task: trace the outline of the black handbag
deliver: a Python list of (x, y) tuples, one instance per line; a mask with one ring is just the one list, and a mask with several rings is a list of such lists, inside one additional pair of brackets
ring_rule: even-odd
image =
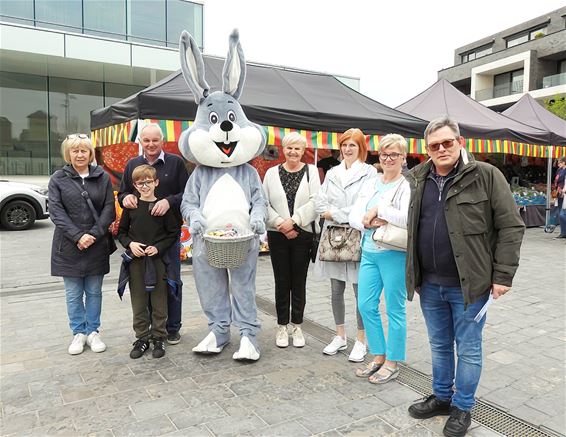
[[(83, 189), (77, 181), (71, 178), (70, 178), (80, 191), (81, 196), (85, 199), (94, 218), (96, 223), (100, 229), (102, 234), (104, 234), (104, 229), (101, 228), (100, 223), (100, 218), (98, 212), (96, 211), (87, 191)], [(117, 250), (117, 246), (110, 229), (106, 229), (106, 237), (109, 256)]]
[[(316, 258), (320, 241), (320, 234), (316, 232), (314, 221), (311, 224), (312, 232), (313, 236), (311, 244), (310, 253), (310, 258), (312, 263), (316, 262)], [(309, 192), (309, 198), (310, 196), (310, 183), (309, 172), (310, 174), (309, 168), (307, 163), (306, 175), (307, 179), (307, 185)]]

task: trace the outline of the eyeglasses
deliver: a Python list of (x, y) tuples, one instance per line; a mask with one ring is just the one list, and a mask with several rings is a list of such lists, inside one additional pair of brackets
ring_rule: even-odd
[(434, 152), (438, 151), (441, 145), (442, 145), (444, 149), (448, 149), (452, 147), (453, 147), (454, 143), (456, 140), (455, 138), (451, 139), (448, 139), (438, 143), (435, 143), (429, 144), (425, 147), (429, 150)]
[(341, 144), (340, 147), (343, 148), (358, 148), (358, 145), (356, 144)]
[(380, 153), (379, 155), (379, 159), (382, 161), (387, 161), (385, 160), (390, 159), (391, 161), (395, 161), (403, 154), (398, 153), (394, 153), (388, 154), (384, 153)]
[(154, 184), (155, 181), (153, 180), (148, 180), (144, 181), (140, 181), (133, 184), (138, 188), (142, 188), (145, 186), (149, 187), (150, 185)]
[(70, 134), (66, 136), (66, 139), (73, 139), (78, 138), (83, 139), (87, 139), (89, 138), (88, 135), (80, 133), (75, 133), (77, 134)]

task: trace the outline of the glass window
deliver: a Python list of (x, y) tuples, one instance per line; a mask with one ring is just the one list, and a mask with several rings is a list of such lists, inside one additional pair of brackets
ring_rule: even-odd
[(90, 133), (90, 111), (103, 107), (103, 84), (99, 82), (86, 81), (63, 78), (49, 78), (49, 101), (50, 115), (51, 141), (56, 146), (51, 148), (51, 171), (62, 167), (64, 163), (58, 147), (67, 135), (73, 133)]
[(539, 38), (545, 36), (547, 33), (547, 29), (545, 26), (544, 28), (540, 28), (532, 31), (529, 33), (529, 40), (531, 40)]
[(36, 16), (36, 26), (41, 27), (63, 30), (78, 33), (82, 33), (82, 0), (35, 0)]
[(2, 20), (16, 23), (33, 25), (34, 14), (33, 5), (33, 0), (2, 0), (0, 3), (0, 15), (2, 16)]
[(9, 175), (27, 174), (32, 175), (49, 175), (48, 156), (49, 145), (48, 136), (48, 121), (47, 81), (45, 77), (14, 73), (0, 72), (0, 174)]
[(166, 34), (165, 27), (165, 0), (127, 0), (127, 7), (129, 40), (154, 45), (165, 45)]
[(109, 106), (119, 101), (136, 93), (144, 88), (143, 86), (127, 85), (123, 84), (111, 83), (105, 83), (104, 92), (105, 90), (104, 102), (104, 106)]
[(167, 45), (170, 47), (178, 47), (178, 42), (182, 31), (186, 30), (192, 34), (200, 48), (202, 48), (202, 5), (189, 2), (185, 0), (167, 0)]
[(480, 50), (476, 52), (476, 58), (479, 58), (488, 55), (492, 53), (492, 47), (488, 47)]
[(509, 48), (528, 41), (528, 34), (525, 34), (511, 38), (507, 40), (507, 47)]
[(83, 0), (84, 4), (84, 34), (94, 35), (117, 39), (126, 39), (126, 5), (125, 0)]

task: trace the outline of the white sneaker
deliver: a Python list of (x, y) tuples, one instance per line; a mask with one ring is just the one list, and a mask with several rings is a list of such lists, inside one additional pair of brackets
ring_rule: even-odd
[(104, 342), (102, 341), (99, 333), (95, 331), (92, 331), (88, 336), (86, 340), (86, 344), (90, 347), (93, 352), (98, 353), (102, 352), (106, 350), (106, 346)]
[(279, 325), (276, 337), (276, 346), (281, 347), (279, 348), (284, 348), (288, 347), (289, 343), (288, 333), (286, 325)]
[(353, 348), (349, 356), (349, 361), (356, 362), (363, 362), (365, 357), (367, 353), (367, 349), (366, 345), (358, 340), (355, 343)]
[(68, 348), (68, 353), (72, 355), (75, 355), (80, 354), (83, 352), (85, 343), (87, 338), (85, 334), (80, 333), (75, 335), (74, 336), (72, 342)]
[(293, 346), (299, 348), (300, 348), (304, 347), (306, 342), (300, 326), (295, 326), (293, 329), (292, 334)]
[(334, 355), (339, 351), (343, 350), (347, 348), (347, 342), (346, 338), (343, 338), (337, 335), (332, 339), (331, 343), (326, 346), (323, 350), (323, 353), (327, 355)]

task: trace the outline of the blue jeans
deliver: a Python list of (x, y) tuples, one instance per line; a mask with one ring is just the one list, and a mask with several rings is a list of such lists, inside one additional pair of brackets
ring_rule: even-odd
[(66, 292), (66, 299), (67, 311), (69, 319), (69, 325), (74, 335), (81, 333), (87, 335), (94, 331), (97, 331), (100, 325), (100, 319), (102, 300), (102, 289), (103, 275), (92, 275), (94, 276), (76, 277), (64, 277), (64, 284)]
[[(405, 267), (406, 253), (392, 250), (373, 252), (362, 250), (362, 254), (358, 280), (358, 307), (363, 320), (370, 351), (373, 355), (386, 355), (387, 360), (402, 361), (406, 359), (406, 301), (407, 295), (405, 281)], [(384, 294), (388, 321), (388, 338), (385, 337), (379, 306), (382, 293)]]
[[(446, 287), (425, 282), (421, 287), (420, 294), (420, 302), (427, 328), (432, 358), (433, 383), (432, 384), (433, 392), (439, 400), (448, 401), (453, 405), (464, 411), (470, 411), (475, 403), (474, 396), (480, 379), (482, 366), (482, 330), (486, 319), (485, 315), (478, 324), (473, 320), (489, 297), (487, 293), (478, 300), (465, 308), (461, 287)], [(457, 364), (455, 363), (454, 344), (456, 344)]]

